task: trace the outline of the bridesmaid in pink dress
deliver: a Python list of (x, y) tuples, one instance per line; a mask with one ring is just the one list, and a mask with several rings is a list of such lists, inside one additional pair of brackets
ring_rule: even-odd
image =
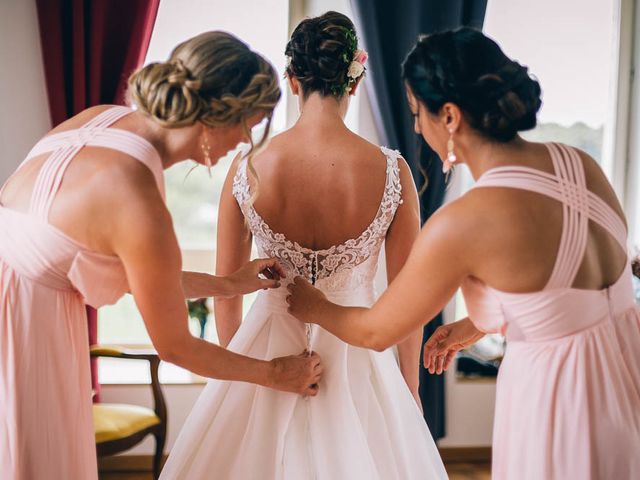
[(219, 295), (231, 296), (279, 285), (280, 267), (271, 259), (254, 261), (230, 276), (218, 278), (205, 274), (181, 273), (180, 252), (164, 201), (163, 169), (188, 157), (208, 165), (244, 140), (255, 123), (270, 117), (280, 96), (277, 75), (269, 63), (232, 35), (211, 31), (180, 44), (167, 62), (149, 65), (131, 76), (130, 91), (138, 112), (125, 107), (94, 107), (63, 123), (37, 143), (0, 193), (0, 478), (9, 480), (58, 479), (98, 479), (91, 407), (91, 395), (85, 303), (96, 307), (114, 302), (126, 292), (132, 293), (142, 314), (152, 340), (161, 357), (207, 377), (251, 382), (282, 390), (314, 395), (320, 372), (318, 356), (302, 355), (276, 359), (253, 359), (236, 354), (189, 335), (185, 298)]
[(381, 350), (399, 341), (420, 324), (434, 317), (461, 286), (471, 317), (439, 328), (425, 346), (425, 367), (439, 374), (451, 364), (456, 351), (475, 342), (487, 332), (499, 332), (507, 336), (507, 349), (498, 377), (494, 432), (492, 477), (496, 479), (604, 479), (640, 479), (640, 309), (635, 305), (627, 247), (627, 230), (623, 212), (610, 184), (596, 162), (585, 153), (560, 144), (537, 144), (522, 140), (516, 132), (535, 127), (541, 88), (522, 65), (507, 58), (497, 45), (478, 31), (463, 29), (421, 38), (406, 60), (403, 68), (410, 108), (415, 117), (415, 129), (442, 158), (445, 171), (457, 162), (466, 164), (476, 180), (475, 188), (439, 210), (424, 227), (403, 270), (372, 309), (343, 308), (332, 304), (302, 279), (297, 279), (290, 298), (290, 311), (302, 321), (316, 323), (351, 344)]

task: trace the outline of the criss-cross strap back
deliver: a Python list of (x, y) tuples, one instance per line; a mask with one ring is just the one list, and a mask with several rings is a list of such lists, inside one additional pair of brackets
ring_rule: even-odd
[(627, 232), (623, 219), (601, 198), (587, 189), (584, 168), (579, 155), (575, 149), (562, 144), (548, 143), (547, 147), (550, 153), (556, 175), (532, 168), (520, 166), (508, 166), (491, 169), (479, 178), (473, 188), (492, 187), (504, 187), (522, 189), (545, 195), (562, 203), (563, 213), (563, 223), (560, 244), (555, 265), (545, 289), (571, 287), (584, 257), (588, 238), (588, 224), (590, 220), (604, 228), (620, 245), (626, 252)]
[(117, 150), (133, 157), (147, 166), (153, 172), (159, 191), (164, 199), (164, 184), (162, 174), (161, 161), (159, 155), (150, 142), (140, 136), (124, 130), (109, 128), (115, 122), (126, 115), (132, 112), (131, 108), (116, 106), (103, 111), (79, 128), (56, 133), (46, 136), (35, 145), (21, 164), (17, 171), (33, 158), (46, 153), (50, 153), (49, 157), (45, 160), (38, 174), (33, 189), (29, 209), (30, 214), (47, 221), (50, 209), (56, 194), (61, 186), (65, 171), (76, 154), (85, 146), (95, 146)]
[(233, 182), (233, 193), (245, 217), (258, 246), (264, 254), (278, 258), (299, 274), (313, 282), (357, 266), (377, 254), (398, 207), (402, 202), (401, 187), (398, 161), (401, 156), (399, 152), (387, 148), (380, 147), (386, 158), (387, 167), (384, 192), (377, 212), (373, 220), (359, 236), (329, 248), (320, 250), (313, 250), (288, 239), (281, 233), (274, 232), (252, 205), (250, 187), (247, 174), (247, 161), (243, 160), (239, 165)]

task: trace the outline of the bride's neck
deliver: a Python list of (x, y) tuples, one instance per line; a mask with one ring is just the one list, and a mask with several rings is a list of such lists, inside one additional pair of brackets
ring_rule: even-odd
[(300, 116), (297, 123), (300, 125), (311, 124), (318, 126), (324, 124), (331, 126), (343, 124), (348, 107), (349, 101), (346, 96), (339, 100), (331, 96), (323, 97), (317, 93), (312, 93), (304, 100), (300, 101)]

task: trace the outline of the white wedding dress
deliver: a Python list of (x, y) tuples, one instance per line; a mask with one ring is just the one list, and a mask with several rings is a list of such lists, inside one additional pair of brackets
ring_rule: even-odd
[[(310, 337), (311, 346), (321, 357), (325, 370), (317, 397), (307, 398), (246, 383), (212, 380), (207, 384), (180, 433), (162, 473), (161, 479), (277, 480), (386, 480), (441, 479), (447, 476), (433, 439), (403, 378), (392, 350), (377, 352), (351, 346), (314, 325)], [(239, 164), (232, 191), (246, 218), (261, 256), (276, 257), (286, 270), (288, 280), (299, 275), (309, 279), (335, 303), (356, 306), (371, 306), (376, 297), (374, 282), (381, 246), (401, 200), (398, 159), (400, 153), (383, 148), (387, 161), (386, 188), (376, 217), (360, 236), (329, 249), (314, 251), (286, 239), (283, 234), (273, 232), (251, 205), (245, 162)], [(287, 313), (287, 289), (283, 288), (261, 292), (229, 345), (230, 350), (252, 357), (264, 359), (301, 353), (307, 343), (306, 327)]]

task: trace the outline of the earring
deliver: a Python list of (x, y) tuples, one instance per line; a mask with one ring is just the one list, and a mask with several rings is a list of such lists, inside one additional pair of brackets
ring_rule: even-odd
[(207, 138), (206, 135), (203, 135), (203, 139), (201, 143), (201, 146), (204, 158), (204, 162), (206, 166), (211, 167), (212, 165), (211, 157), (210, 156), (210, 152), (211, 148)]
[(205, 132), (201, 144), (201, 148), (203, 153), (205, 165), (208, 167), (209, 175), (211, 177), (212, 160), (210, 155), (211, 149), (208, 139)]
[(457, 161), (457, 157), (454, 151), (453, 130), (449, 130), (450, 136), (447, 142), (447, 157), (443, 164), (443, 172), (445, 173), (449, 172), (453, 165)]

